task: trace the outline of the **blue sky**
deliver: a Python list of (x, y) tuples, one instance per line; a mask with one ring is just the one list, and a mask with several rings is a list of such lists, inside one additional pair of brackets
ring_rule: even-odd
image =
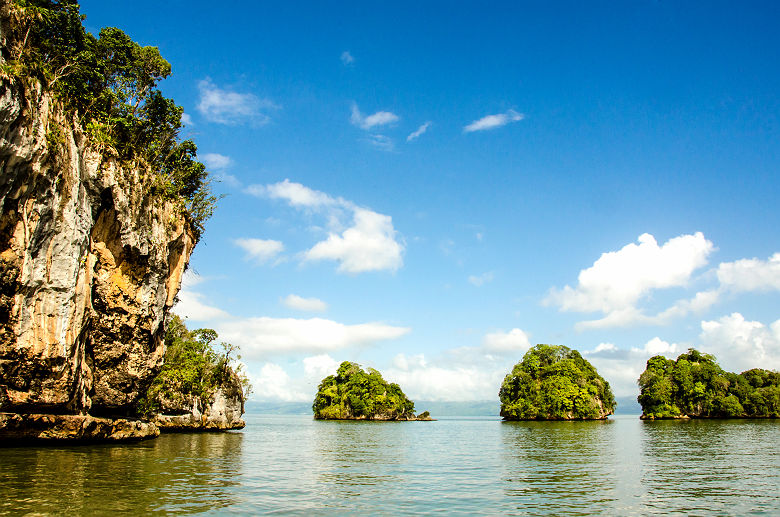
[(596, 365), (618, 395), (631, 395), (647, 358), (659, 352), (672, 357), (692, 346), (714, 353), (726, 369), (780, 368), (780, 208), (780, 34), (776, 29), (780, 8), (776, 3), (569, 2), (481, 4), (475, 2), (295, 3), (132, 2), (81, 1), (89, 31), (116, 25), (142, 44), (158, 46), (174, 70), (161, 89), (184, 107), (188, 122), (183, 136), (194, 138), (224, 197), (195, 253), (176, 311), (187, 317), (191, 327), (214, 327), (224, 339), (240, 345), (259, 400), (311, 400), (319, 380), (346, 359), (377, 368), (415, 399), (478, 400), (495, 398), (502, 378), (533, 343), (555, 343), (578, 349)]

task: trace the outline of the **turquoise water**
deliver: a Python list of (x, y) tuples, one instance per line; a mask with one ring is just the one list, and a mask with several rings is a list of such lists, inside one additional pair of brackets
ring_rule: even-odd
[(499, 514), (636, 515), (676, 513), (691, 515), (780, 514), (780, 421), (757, 420), (641, 422), (635, 416), (620, 416), (604, 422), (505, 423), (493, 418), (453, 418), (430, 422), (387, 423), (314, 421), (307, 416), (247, 415), (245, 431), (220, 434), (165, 435), (155, 440), (136, 444), (69, 447), (0, 448), (0, 515), (97, 515), (162, 513), (253, 514)]

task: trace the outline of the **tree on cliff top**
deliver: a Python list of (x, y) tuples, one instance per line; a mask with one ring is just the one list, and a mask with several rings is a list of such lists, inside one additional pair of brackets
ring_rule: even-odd
[(682, 416), (699, 417), (780, 417), (780, 372), (754, 369), (738, 374), (726, 372), (718, 365), (714, 356), (690, 349), (675, 360), (667, 359), (662, 356), (655, 356), (649, 359), (645, 370), (637, 381), (640, 388), (640, 394), (637, 399), (642, 406), (644, 418), (673, 418)]
[(369, 367), (365, 372), (358, 364), (346, 361), (341, 363), (335, 376), (331, 375), (321, 381), (312, 408), (316, 419), (352, 419), (357, 418), (390, 420), (405, 418), (414, 418), (414, 403), (409, 400), (397, 384), (385, 381), (379, 372)]
[(77, 0), (13, 0), (2, 8), (2, 30), (6, 37), (6, 46), (2, 48), (2, 75), (28, 82), (36, 82), (61, 100), (66, 110), (78, 117), (88, 133), (90, 143), (104, 153), (115, 154), (119, 159), (134, 163), (151, 172), (150, 191), (178, 202), (190, 221), (197, 236), (201, 234), (205, 222), (212, 214), (217, 199), (211, 194), (206, 168), (197, 159), (197, 148), (191, 140), (179, 141), (183, 110), (159, 91), (157, 83), (171, 74), (171, 66), (160, 54), (156, 47), (139, 45), (118, 28), (103, 28), (97, 39), (83, 27)]
[(576, 351), (564, 346), (559, 346), (539, 344), (529, 350), (522, 359), (505, 378), (499, 392), (501, 404), (501, 416), (506, 420), (538, 420), (587, 419), (599, 419), (613, 413), (616, 406), (615, 400), (608, 383), (597, 372), (595, 368)]

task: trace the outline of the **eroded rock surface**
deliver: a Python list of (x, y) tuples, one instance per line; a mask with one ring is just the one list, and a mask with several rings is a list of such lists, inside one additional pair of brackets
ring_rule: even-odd
[(0, 82), (0, 411), (9, 413), (127, 415), (160, 366), (163, 358), (163, 321), (177, 294), (195, 239), (189, 224), (173, 203), (153, 194), (143, 168), (116, 160), (109, 150), (90, 143), (78, 121), (66, 115), (53, 98), (34, 86), (23, 86), (21, 80), (2, 78)]
[(160, 402), (161, 408), (159, 413), (155, 415), (153, 421), (163, 432), (192, 431), (219, 431), (244, 428), (245, 422), (241, 417), (244, 412), (244, 398), (241, 382), (236, 374), (232, 373), (226, 382), (214, 391), (204, 400), (198, 397), (188, 397), (174, 401), (161, 398)]

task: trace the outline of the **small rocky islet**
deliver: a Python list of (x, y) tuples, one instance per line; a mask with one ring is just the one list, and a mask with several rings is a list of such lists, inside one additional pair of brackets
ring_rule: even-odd
[(325, 377), (319, 385), (312, 407), (315, 420), (361, 420), (384, 421), (431, 421), (432, 419), (427, 411), (415, 416), (415, 403), (407, 398), (398, 384), (386, 382), (377, 370), (370, 368), (363, 370), (361, 366), (354, 362), (344, 361), (338, 368), (336, 374)]

